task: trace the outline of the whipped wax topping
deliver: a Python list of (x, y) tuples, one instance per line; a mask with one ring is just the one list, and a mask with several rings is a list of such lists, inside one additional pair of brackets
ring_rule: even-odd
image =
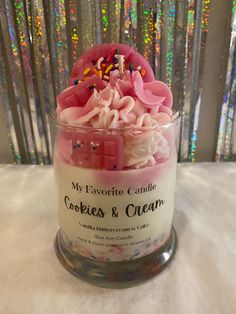
[[(106, 82), (106, 86), (103, 90), (97, 91), (95, 86), (91, 96), (83, 107), (70, 107), (62, 110), (59, 106), (57, 111), (58, 119), (63, 122), (80, 126), (88, 126), (96, 128), (107, 128), (139, 127), (156, 126), (168, 123), (173, 117), (171, 108), (172, 104), (172, 99), (171, 92), (165, 84), (159, 81), (155, 81), (148, 83), (143, 83), (141, 75), (139, 71), (130, 72), (127, 69), (121, 79), (119, 70), (113, 70), (110, 75), (110, 81)], [(160, 92), (166, 96), (158, 96), (158, 92)]]
[[(114, 62), (107, 62), (108, 58), (101, 56), (96, 60), (94, 68), (86, 68), (83, 73), (84, 77), (83, 80), (74, 79), (74, 85), (66, 89), (58, 98), (57, 115), (57, 119), (61, 122), (81, 127), (87, 127), (107, 129), (122, 129), (129, 130), (122, 133), (124, 143), (122, 156), (124, 168), (136, 168), (152, 166), (168, 158), (170, 151), (168, 141), (162, 133), (161, 126), (166, 124), (176, 117), (172, 112), (172, 93), (166, 84), (160, 81), (144, 81), (145, 70), (139, 65), (135, 70), (131, 64), (127, 64), (124, 55), (119, 55), (116, 50), (113, 57)], [(62, 153), (67, 156), (67, 161), (74, 163), (75, 158), (69, 159), (74, 147), (72, 141), (68, 141), (68, 143), (63, 143), (64, 151), (67, 146), (70, 153)], [(78, 147), (81, 148), (79, 141), (77, 141)]]

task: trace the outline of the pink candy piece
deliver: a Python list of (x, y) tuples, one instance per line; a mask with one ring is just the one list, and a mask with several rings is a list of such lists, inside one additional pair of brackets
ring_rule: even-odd
[(62, 93), (57, 96), (57, 102), (60, 109), (62, 110), (66, 108), (73, 107), (83, 107), (90, 97), (93, 91), (93, 89), (92, 85), (94, 84), (95, 88), (99, 91), (105, 88), (105, 86), (103, 82), (97, 75), (93, 75), (88, 79), (87, 80), (80, 83), (78, 85), (72, 86), (63, 91)]
[[(71, 140), (71, 160), (74, 165), (83, 167), (99, 169), (114, 170), (120, 170), (124, 167), (123, 152), (123, 138), (119, 135), (107, 135), (99, 134), (81, 133), (73, 132)], [(64, 156), (67, 155), (64, 151), (60, 153)]]
[(154, 81), (146, 83), (144, 83), (142, 78), (139, 72), (135, 71), (132, 76), (134, 87), (135, 92), (137, 96), (147, 107), (158, 106), (164, 105), (168, 108), (172, 108), (173, 99), (171, 91), (168, 86), (164, 83), (160, 81)]

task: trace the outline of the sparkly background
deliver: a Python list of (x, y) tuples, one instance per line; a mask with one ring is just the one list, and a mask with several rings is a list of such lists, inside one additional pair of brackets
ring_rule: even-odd
[[(3, 107), (8, 134), (9, 144), (12, 151), (12, 162), (19, 163), (46, 164), (51, 163), (52, 155), (48, 114), (55, 109), (55, 96), (67, 86), (69, 74), (73, 64), (80, 54), (89, 47), (104, 42), (121, 42), (129, 44), (142, 53), (150, 62), (157, 78), (166, 82), (173, 89), (175, 109), (181, 111), (183, 116), (179, 159), (184, 160), (195, 161), (195, 158), (202, 90), (202, 76), (206, 44), (212, 0), (148, 0), (144, 1), (134, 0), (50, 0), (1, 0), (0, 5), (1, 20), (0, 25), (0, 103)], [(224, 97), (222, 101), (222, 107), (218, 133), (218, 140), (215, 149), (215, 160), (236, 160), (236, 113), (235, 109), (236, 87), (236, 1), (232, 0), (232, 29)]]

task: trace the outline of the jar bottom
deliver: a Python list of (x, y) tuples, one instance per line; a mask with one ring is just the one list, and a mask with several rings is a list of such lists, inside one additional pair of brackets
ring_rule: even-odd
[(55, 238), (55, 243), (54, 243), (56, 255), (64, 268), (75, 276), (91, 284), (102, 287), (111, 288), (126, 288), (141, 284), (157, 275), (165, 269), (171, 262), (177, 250), (177, 236), (173, 225), (169, 237), (162, 247), (150, 254), (143, 257), (128, 261), (112, 262), (101, 262), (87, 258), (73, 252), (64, 242), (60, 233), (60, 228), (59, 228)]

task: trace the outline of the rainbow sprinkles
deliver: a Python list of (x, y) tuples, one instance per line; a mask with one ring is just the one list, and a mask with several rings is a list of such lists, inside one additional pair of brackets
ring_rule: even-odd
[[(99, 78), (109, 82), (110, 78), (110, 74), (111, 70), (117, 69), (119, 70), (120, 78), (122, 78), (125, 70), (129, 70), (131, 74), (134, 70), (133, 65), (132, 63), (127, 63), (125, 59), (125, 55), (119, 54), (119, 49), (115, 48), (108, 56), (109, 57), (99, 57), (97, 61), (96, 60), (92, 60), (92, 62), (94, 66), (93, 68), (89, 67), (86, 68), (83, 72), (84, 76), (82, 80), (75, 79), (74, 84), (76, 85), (81, 82), (88, 79), (88, 76), (95, 74), (99, 76)], [(145, 69), (143, 69), (140, 65), (135, 69), (140, 72), (142, 77), (145, 75)]]

